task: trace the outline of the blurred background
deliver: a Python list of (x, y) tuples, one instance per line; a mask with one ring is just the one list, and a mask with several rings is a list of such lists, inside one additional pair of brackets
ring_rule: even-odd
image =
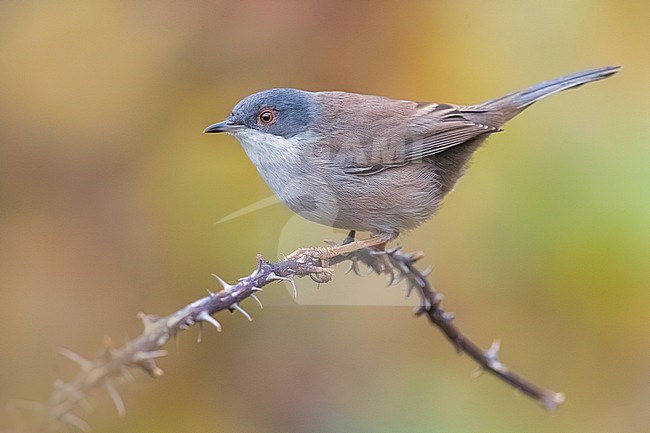
[[(96, 410), (84, 417), (95, 431), (238, 432), (642, 432), (650, 425), (650, 132), (649, 2), (577, 0), (564, 2), (510, 1), (434, 1), (100, 2), (1, 2), (0, 16), (0, 406), (17, 399), (46, 400), (56, 378), (70, 379), (77, 370), (56, 351), (63, 346), (91, 358), (108, 335), (117, 345), (141, 332), (137, 311), (165, 315), (217, 288), (212, 271), (231, 282), (252, 271), (256, 252), (273, 259), (298, 247), (345, 237), (345, 233), (297, 222), (281, 203), (217, 225), (216, 221), (271, 194), (233, 137), (201, 135), (205, 126), (223, 119), (238, 100), (255, 91), (282, 86), (316, 90), (335, 89), (422, 101), (473, 103), (564, 74), (602, 65), (621, 64), (626, 68), (615, 77), (546, 99), (514, 120), (475, 155), (471, 168), (433, 221), (400, 239), (406, 249), (426, 252), (422, 266), (434, 265), (433, 279), (459, 326), (485, 348), (499, 336), (504, 363), (536, 382), (567, 394), (567, 404), (551, 414), (490, 376), (472, 379), (473, 362), (461, 355), (423, 319), (413, 319), (398, 287), (388, 288), (378, 276), (337, 278), (319, 289), (310, 281), (302, 281), (299, 295), (317, 291), (324, 304), (373, 304), (367, 293), (383, 297), (382, 305), (296, 305), (282, 285), (269, 287), (262, 298), (268, 307), (262, 312), (249, 300), (244, 305), (255, 319), (251, 324), (240, 315), (220, 314), (224, 333), (207, 332), (199, 345), (193, 328), (168, 345), (170, 354), (159, 363), (167, 374), (155, 381), (136, 371), (137, 382), (120, 387), (128, 415), (121, 420), (104, 392), (92, 399)], [(365, 293), (357, 298), (327, 301), (329, 293)], [(2, 411), (0, 428), (11, 428), (12, 416)]]

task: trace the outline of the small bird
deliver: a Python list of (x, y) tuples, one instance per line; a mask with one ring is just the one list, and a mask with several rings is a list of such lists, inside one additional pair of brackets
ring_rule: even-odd
[(350, 230), (371, 232), (371, 238), (333, 247), (316, 249), (323, 259), (370, 246), (381, 247), (404, 231), (416, 228), (434, 214), (443, 198), (454, 186), (463, 173), (468, 160), (488, 136), (501, 130), (503, 124), (537, 101), (549, 95), (611, 76), (620, 70), (620, 66), (609, 66), (564, 76), (475, 105), (462, 105), (395, 100), (384, 97), (333, 91), (312, 92), (288, 88), (271, 89), (250, 95), (238, 103), (225, 121), (208, 126), (203, 133), (226, 132), (238, 139), (248, 156), (271, 189), (291, 210), (308, 219), (329, 226)]

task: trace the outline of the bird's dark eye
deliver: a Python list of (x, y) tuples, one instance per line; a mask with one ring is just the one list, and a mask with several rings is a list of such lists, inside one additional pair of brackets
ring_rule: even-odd
[(276, 118), (276, 114), (274, 110), (268, 109), (263, 109), (258, 115), (258, 119), (259, 123), (266, 125), (268, 125), (274, 122)]

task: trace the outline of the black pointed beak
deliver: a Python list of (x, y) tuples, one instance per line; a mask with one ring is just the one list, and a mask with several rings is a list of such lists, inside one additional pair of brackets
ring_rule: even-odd
[(213, 133), (228, 132), (232, 132), (242, 127), (242, 125), (237, 124), (229, 120), (226, 120), (221, 122), (213, 124), (207, 127), (202, 133)]

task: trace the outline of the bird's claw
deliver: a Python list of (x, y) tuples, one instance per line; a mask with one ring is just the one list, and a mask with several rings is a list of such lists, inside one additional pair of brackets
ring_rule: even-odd
[(326, 283), (332, 280), (333, 274), (334, 276), (333, 268), (329, 267), (329, 259), (321, 259), (321, 267), (313, 267), (310, 271), (309, 275), (312, 280), (318, 283)]

